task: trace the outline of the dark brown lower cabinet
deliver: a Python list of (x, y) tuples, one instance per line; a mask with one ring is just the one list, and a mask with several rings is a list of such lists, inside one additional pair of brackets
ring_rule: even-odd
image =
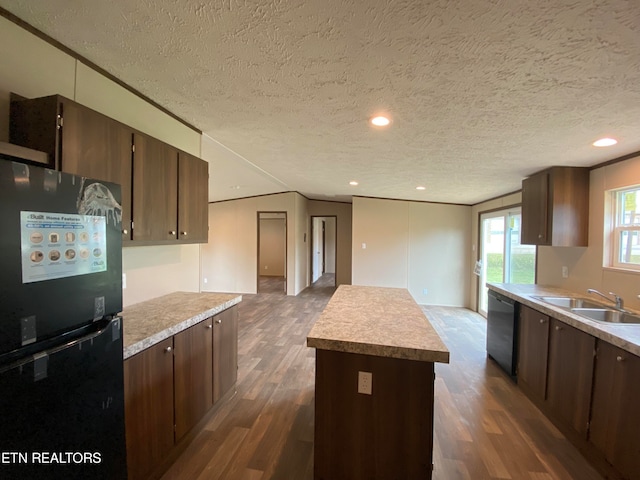
[(550, 323), (548, 316), (521, 304), (520, 310), (518, 367), (517, 374), (518, 385), (531, 397), (540, 402), (544, 401), (546, 397), (546, 389), (548, 354), (549, 327)]
[(175, 420), (175, 440), (179, 441), (205, 414), (211, 408), (212, 400), (213, 338), (213, 319), (210, 318), (174, 335), (174, 370)]
[(237, 378), (237, 349), (238, 327), (238, 311), (236, 305), (213, 317), (213, 403), (217, 402), (221, 397), (235, 385)]
[(174, 389), (173, 366), (173, 338), (169, 338), (131, 357), (124, 361), (125, 414), (128, 473), (129, 480), (145, 479), (149, 474), (165, 457), (174, 446), (174, 405), (173, 401)]
[(157, 477), (168, 464), (167, 459), (190, 441), (191, 435), (187, 435), (203, 418), (223, 395), (233, 387), (237, 379), (237, 332), (238, 310), (236, 305), (217, 315), (196, 324), (153, 346), (148, 348), (124, 361), (126, 441), (129, 480), (136, 480)]
[(606, 460), (628, 480), (640, 478), (640, 358), (599, 339), (598, 343), (594, 379), (589, 442), (604, 454)]
[(555, 319), (551, 319), (547, 389), (547, 402), (552, 415), (572, 429), (582, 437), (586, 439), (589, 420), (595, 348), (595, 338), (588, 334)]
[[(414, 479), (430, 479), (432, 475), (434, 374), (434, 363), (316, 349), (316, 360), (314, 464), (314, 476), (315, 480)], [(358, 371), (372, 372), (372, 395), (357, 393)]]

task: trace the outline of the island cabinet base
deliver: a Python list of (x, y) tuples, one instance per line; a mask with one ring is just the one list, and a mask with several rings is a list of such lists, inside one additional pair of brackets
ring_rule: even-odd
[[(316, 349), (314, 476), (315, 480), (402, 479), (430, 479), (432, 475), (433, 419), (434, 391), (434, 364), (430, 362), (399, 359)], [(358, 372), (372, 372), (372, 395), (358, 393)]]

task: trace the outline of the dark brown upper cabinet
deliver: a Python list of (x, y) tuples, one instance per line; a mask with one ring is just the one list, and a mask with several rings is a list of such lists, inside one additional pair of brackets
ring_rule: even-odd
[(581, 167), (553, 167), (539, 172), (525, 179), (522, 184), (522, 225), (521, 244), (556, 246), (588, 246), (589, 191), (589, 169)]
[(122, 213), (124, 246), (182, 243), (207, 243), (208, 236), (208, 163), (108, 117), (61, 96), (55, 96), (27, 99), (12, 95), (11, 108), (10, 137), (11, 143), (46, 152), (49, 157), (48, 167), (70, 173), (120, 184), (122, 188)]
[(110, 118), (63, 97), (57, 96), (11, 101), (11, 116), (10, 139), (12, 143), (44, 151), (49, 155), (49, 167), (76, 175), (121, 184), (122, 225), (123, 241), (131, 241), (132, 151), (132, 129)]
[(187, 153), (178, 150), (147, 135), (136, 133), (134, 139), (133, 181), (134, 183), (133, 240), (137, 242), (152, 243), (206, 243), (208, 239), (208, 163)]
[(178, 159), (178, 150), (147, 135), (134, 133), (133, 181), (133, 241), (154, 242), (177, 241), (178, 237), (177, 211)]
[(187, 153), (180, 151), (178, 155), (178, 239), (184, 243), (207, 243), (208, 239), (208, 163)]

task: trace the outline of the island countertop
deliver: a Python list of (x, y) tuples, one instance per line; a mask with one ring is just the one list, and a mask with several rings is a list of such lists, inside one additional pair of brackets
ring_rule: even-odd
[(418, 305), (406, 289), (342, 285), (337, 290), (307, 336), (307, 345), (312, 348), (367, 355), (430, 362), (449, 363), (449, 351)]
[(217, 314), (237, 304), (242, 300), (242, 296), (235, 294), (180, 292), (175, 292), (170, 294), (126, 307), (122, 313), (124, 330), (123, 334), (124, 360), (199, 322)]

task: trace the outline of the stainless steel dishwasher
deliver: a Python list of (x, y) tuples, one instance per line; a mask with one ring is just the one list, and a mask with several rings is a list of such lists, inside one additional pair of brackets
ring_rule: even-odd
[(516, 381), (516, 371), (518, 356), (517, 346), (518, 330), (518, 303), (511, 299), (492, 290), (488, 290), (488, 297), (487, 328), (487, 354), (509, 375)]

